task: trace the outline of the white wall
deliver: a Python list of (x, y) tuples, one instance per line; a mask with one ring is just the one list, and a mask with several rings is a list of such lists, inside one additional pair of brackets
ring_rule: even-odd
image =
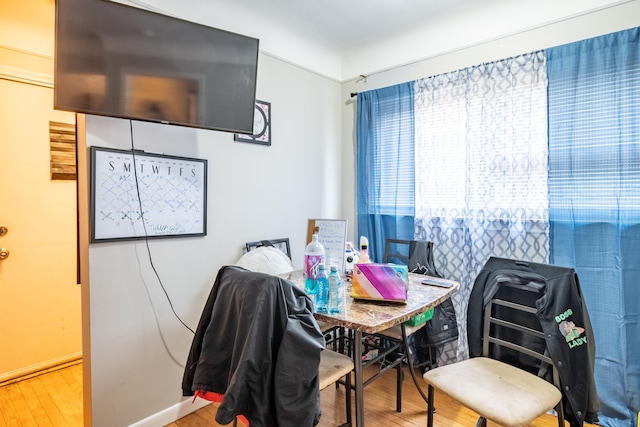
[[(149, 242), (153, 262), (177, 313), (190, 328), (195, 329), (218, 269), (237, 260), (244, 242), (267, 238), (290, 237), (294, 264), (301, 266), (308, 218), (340, 218), (341, 189), (340, 92), (339, 84), (261, 53), (259, 62), (257, 98), (272, 103), (272, 147), (235, 142), (232, 134), (220, 132), (140, 122), (133, 122), (135, 148), (174, 155), (208, 159), (207, 237), (158, 239)], [(85, 354), (91, 390), (92, 426), (125, 426), (141, 421), (140, 425), (159, 425), (172, 421), (185, 406), (191, 409), (190, 399), (181, 397), (181, 379), (192, 335), (173, 315), (149, 261), (144, 242), (129, 241), (114, 243), (97, 243), (89, 245), (89, 304), (84, 304), (85, 314), (85, 337), (90, 340), (90, 358)], [(86, 145), (130, 149), (129, 122), (121, 119), (86, 116)]]
[[(507, 37), (458, 49), (451, 49), (449, 53), (432, 56), (427, 59), (409, 65), (370, 75), (365, 80), (353, 79), (342, 84), (342, 138), (344, 142), (342, 159), (344, 167), (343, 176), (343, 217), (350, 219), (351, 230), (357, 227), (354, 220), (356, 211), (355, 200), (355, 130), (356, 105), (355, 98), (350, 98), (350, 93), (371, 90), (428, 77), (476, 65), (589, 38), (621, 30), (640, 26), (640, 0), (634, 0), (589, 14), (567, 19), (545, 26), (519, 32)], [(431, 52), (432, 42), (425, 47), (425, 57)], [(510, 16), (506, 13), (496, 19), (510, 20)], [(474, 34), (474, 29), (469, 27), (466, 32)], [(478, 26), (484, 26), (484, 21), (477, 21)]]

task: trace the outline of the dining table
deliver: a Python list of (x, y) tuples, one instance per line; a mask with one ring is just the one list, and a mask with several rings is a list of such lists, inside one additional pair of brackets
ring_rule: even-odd
[[(446, 300), (458, 289), (459, 283), (455, 281), (432, 277), (410, 272), (408, 276), (407, 296), (406, 303), (378, 301), (355, 299), (350, 296), (350, 282), (345, 279), (343, 300), (340, 313), (313, 313), (316, 320), (323, 322), (332, 326), (342, 327), (353, 331), (354, 341), (353, 348), (354, 370), (355, 412), (355, 427), (364, 427), (364, 378), (362, 354), (363, 350), (363, 334), (375, 334), (400, 324), (405, 349), (409, 349), (404, 323), (413, 317), (434, 307)], [(297, 286), (304, 290), (304, 278), (302, 269), (280, 275), (280, 277), (292, 282)], [(421, 388), (410, 361), (412, 357), (409, 357), (410, 373), (414, 383), (425, 400), (428, 400)]]

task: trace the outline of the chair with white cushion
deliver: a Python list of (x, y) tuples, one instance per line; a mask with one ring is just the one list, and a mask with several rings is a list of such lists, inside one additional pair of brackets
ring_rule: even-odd
[[(518, 289), (525, 297), (507, 298), (511, 293), (498, 293), (485, 305), (482, 338), (482, 356), (435, 368), (426, 372), (423, 377), (428, 384), (428, 397), (429, 403), (427, 426), (432, 427), (434, 423), (434, 388), (438, 389), (478, 414), (477, 427), (486, 427), (487, 419), (504, 426), (524, 426), (553, 408), (557, 410), (559, 427), (564, 427), (564, 415), (558, 373), (551, 359), (545, 353), (544, 334), (537, 326), (536, 307), (527, 303), (527, 294), (538, 292), (535, 287), (510, 284), (505, 282), (500, 285)], [(546, 373), (551, 373), (552, 383), (541, 377)], [(527, 371), (518, 365), (526, 361), (527, 366), (533, 366)]]
[[(433, 243), (425, 241), (394, 239), (386, 239), (382, 263), (406, 264), (412, 272), (438, 274), (436, 270), (433, 259)], [(427, 323), (423, 323), (413, 326), (405, 323), (397, 325), (377, 333), (376, 335), (387, 340), (395, 346), (400, 358), (406, 360), (409, 367), (409, 372), (417, 386), (418, 392), (426, 402), (428, 398), (422, 389), (418, 386), (419, 382), (414, 369), (420, 367), (424, 364), (414, 365), (410, 347), (408, 343), (411, 336), (424, 327)], [(398, 381), (396, 401), (397, 412), (401, 412), (402, 370), (402, 363), (397, 365), (398, 371)], [(431, 364), (429, 359), (425, 364)]]
[[(244, 247), (244, 253), (235, 265), (254, 271), (277, 275), (294, 271), (295, 269), (290, 257), (290, 247), (288, 238), (264, 240), (251, 242), (247, 242)], [(329, 324), (322, 322), (318, 322), (321, 331), (329, 333), (332, 328)]]
[[(277, 239), (265, 241), (248, 242), (245, 246), (247, 252), (239, 259), (236, 265), (252, 271), (276, 275), (294, 271), (294, 267), (289, 257), (289, 239)], [(346, 426), (351, 424), (351, 397), (350, 393), (351, 385), (350, 377), (354, 367), (354, 362), (350, 357), (329, 349), (324, 349), (321, 353), (319, 372), (319, 389), (322, 390), (332, 384), (343, 381), (345, 386), (346, 404)], [(318, 322), (320, 329), (325, 335), (335, 333), (331, 326), (322, 322)]]

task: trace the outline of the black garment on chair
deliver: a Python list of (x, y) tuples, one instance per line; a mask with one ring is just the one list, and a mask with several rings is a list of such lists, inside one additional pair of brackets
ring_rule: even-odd
[(287, 280), (261, 273), (251, 272), (240, 267), (227, 266), (220, 269), (204, 309), (190, 349), (182, 383), (183, 396), (192, 396), (196, 391), (217, 393), (224, 395), (216, 414), (216, 422), (227, 425), (238, 415), (244, 415), (252, 427), (310, 427), (318, 424), (320, 412), (318, 367), (320, 363), (320, 355), (325, 343), (314, 317), (311, 302), (304, 292)]
[(429, 275), (442, 278), (443, 277), (437, 270), (435, 264), (433, 253), (433, 242), (425, 241), (411, 240), (409, 243), (409, 251), (408, 268), (411, 272), (420, 274)]
[[(450, 298), (435, 307), (433, 317), (427, 323), (424, 328), (417, 330), (413, 335), (414, 343), (418, 360), (418, 364), (423, 364), (428, 361), (431, 366), (436, 365), (437, 352), (437, 348), (445, 344), (458, 338), (457, 320), (454, 307)], [(409, 250), (409, 261), (408, 265), (409, 271), (417, 273), (441, 278), (443, 277), (436, 268), (433, 253), (433, 242), (411, 240)]]
[[(593, 374), (595, 355), (595, 343), (588, 313), (583, 298), (576, 272), (571, 268), (491, 257), (476, 278), (470, 297), (468, 309), (467, 326), (470, 357), (480, 356), (482, 352), (482, 334), (484, 306), (498, 292), (509, 292), (509, 288), (499, 286), (505, 282), (517, 285), (532, 286), (542, 290), (542, 297), (536, 296), (534, 303), (537, 310), (537, 325), (530, 325), (531, 328), (541, 328), (545, 336), (544, 343), (558, 371), (562, 388), (564, 410), (571, 427), (583, 426), (583, 422), (595, 423), (598, 419), (599, 402)], [(564, 326), (571, 325), (581, 331), (567, 337)], [(526, 370), (527, 366), (521, 363), (520, 367)], [(532, 342), (527, 345), (538, 345)]]

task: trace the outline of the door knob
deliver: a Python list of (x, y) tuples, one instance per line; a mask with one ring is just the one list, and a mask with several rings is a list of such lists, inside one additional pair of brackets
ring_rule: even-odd
[(8, 232), (8, 228), (4, 226), (0, 226), (0, 236), (6, 235), (5, 234)]
[(0, 260), (3, 260), (9, 257), (10, 252), (5, 248), (0, 248)]

